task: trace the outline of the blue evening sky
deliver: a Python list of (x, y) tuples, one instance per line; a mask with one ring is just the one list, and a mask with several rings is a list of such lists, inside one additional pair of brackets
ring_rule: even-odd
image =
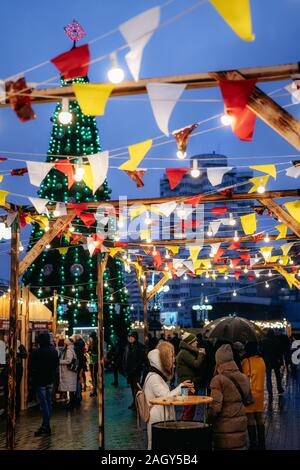
[[(256, 38), (254, 42), (245, 42), (237, 37), (208, 2), (155, 33), (145, 49), (141, 69), (140, 78), (287, 63), (293, 63), (299, 60), (298, 45), (300, 2), (296, 0), (251, 0), (253, 27)], [(165, 3), (161, 0), (136, 1), (132, 0), (52, 0), (48, 2), (29, 0), (25, 3), (20, 1), (5, 2), (2, 6), (2, 17), (0, 39), (2, 45), (0, 78), (4, 79), (53, 57), (69, 49), (71, 45), (62, 28), (74, 18), (79, 21), (87, 32), (87, 36), (80, 44), (90, 40), (118, 27), (121, 23), (153, 6)], [(227, 155), (230, 166), (290, 161), (289, 157), (275, 159), (277, 155), (299, 154), (299, 152), (258, 119), (252, 143), (240, 142), (228, 127), (220, 129), (190, 139), (189, 155), (215, 151)], [(137, 97), (109, 100), (104, 117), (97, 118), (103, 149), (114, 149), (132, 144), (161, 134), (156, 124), (146, 95), (141, 95), (138, 102)], [(50, 118), (55, 107), (55, 103), (35, 106), (36, 120), (22, 124), (9, 108), (1, 108), (0, 113), (0, 156), (9, 156), (3, 151), (18, 152), (47, 153), (51, 127)], [(130, 197), (146, 197), (159, 195), (159, 181), (162, 171), (149, 170), (144, 178), (145, 188), (137, 190), (134, 183), (123, 172), (111, 169), (108, 176), (113, 198), (126, 194)], [(182, 102), (177, 104), (170, 121), (170, 130), (203, 120), (223, 111), (222, 101), (214, 103)], [(159, 158), (176, 158), (176, 148), (174, 143), (151, 149), (148, 156), (158, 159), (153, 161), (145, 159), (141, 166), (145, 168), (187, 165), (174, 160), (165, 161)], [(118, 31), (90, 46), (92, 59), (108, 53), (124, 44), (124, 39)], [(36, 188), (29, 184), (28, 175), (22, 177), (5, 177), (0, 188), (24, 195), (36, 195)], [(55, 83), (59, 84), (59, 75), (51, 63), (37, 70), (26, 74), (27, 82), (40, 82), (56, 75)], [(195, 4), (198, 0), (176, 0), (162, 10), (162, 21)], [(91, 82), (107, 82), (106, 75), (110, 61), (106, 59), (91, 66), (89, 75)], [(221, 99), (218, 88), (204, 90), (186, 91), (181, 98), (204, 98)], [(271, 181), (267, 188), (290, 188), (299, 186), (297, 180), (285, 177), (283, 172), (275, 182)], [(8, 277), (9, 260), (3, 243), (1, 247), (2, 261), (0, 268), (0, 277)], [(258, 85), (268, 93), (283, 86), (289, 82), (275, 82)], [(26, 166), (23, 162), (1, 163), (1, 170)], [(132, 79), (124, 61), (125, 51), (121, 51), (119, 59), (126, 72), (126, 79)], [(220, 126), (219, 120), (215, 119), (203, 125), (199, 130)], [(9, 195), (8, 201), (26, 204), (29, 200)], [(287, 109), (296, 117), (300, 118), (300, 106), (292, 106)], [(46, 157), (16, 155), (16, 159), (42, 160)], [(290, 96), (276, 98), (283, 106), (291, 103)], [(274, 158), (254, 159), (259, 155)], [(114, 166), (122, 160), (111, 160)], [(279, 164), (278, 170), (287, 167)], [(21, 237), (26, 239), (26, 231)]]

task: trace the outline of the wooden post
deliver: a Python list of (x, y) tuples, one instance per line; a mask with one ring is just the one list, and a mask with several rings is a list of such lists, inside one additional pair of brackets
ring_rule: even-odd
[(29, 342), (29, 323), (30, 301), (30, 294), (29, 287), (24, 287), (23, 285), (22, 292), (22, 297), (23, 301), (22, 308), (22, 322), (21, 343), (24, 345), (27, 352), (27, 357), (24, 361), (23, 375), (22, 379), (21, 388), (21, 409), (23, 410), (27, 409), (28, 405), (28, 364)]
[(147, 290), (147, 286), (146, 273), (144, 273), (143, 284), (142, 292), (143, 292), (142, 300), (143, 304), (143, 312), (144, 332), (144, 343), (146, 347), (148, 345), (148, 341), (147, 343), (146, 338), (149, 332), (148, 319), (148, 310)]
[(54, 290), (53, 293), (53, 307), (52, 326), (52, 332), (54, 340), (55, 342), (57, 327), (57, 302), (58, 298), (57, 294), (57, 290)]
[(98, 310), (98, 378), (97, 389), (98, 411), (98, 441), (99, 449), (102, 450), (104, 449), (104, 352), (103, 315), (103, 304), (104, 306), (103, 297), (104, 293), (103, 284), (103, 276), (106, 266), (109, 254), (106, 253), (103, 261), (102, 257), (102, 253), (98, 253), (97, 261), (97, 288)]
[(13, 450), (15, 446), (16, 405), (16, 367), (17, 345), (17, 333), (18, 325), (17, 321), (18, 309), (18, 288), (19, 266), (19, 255), (20, 231), (19, 220), (17, 216), (11, 227), (11, 254), (10, 291), (10, 306), (9, 329), (9, 336), (8, 345), (9, 349), (8, 372), (8, 403), (7, 426), (6, 446), (9, 450)]

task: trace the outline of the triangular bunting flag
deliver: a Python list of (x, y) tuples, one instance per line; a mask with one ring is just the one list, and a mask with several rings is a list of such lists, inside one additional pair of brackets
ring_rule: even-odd
[(286, 171), (286, 175), (293, 178), (298, 178), (300, 175), (300, 166), (293, 166), (288, 168), (284, 171)]
[(160, 7), (158, 6), (146, 11), (130, 19), (119, 26), (120, 31), (130, 48), (130, 50), (125, 57), (129, 68), (133, 76), (135, 81), (139, 81), (139, 75), (143, 52), (144, 48), (159, 25), (160, 19)]
[(251, 183), (253, 184), (252, 188), (248, 191), (248, 193), (252, 193), (256, 191), (261, 184), (265, 188), (267, 184), (269, 179), (269, 175), (266, 175), (261, 177), (256, 177), (249, 179), (249, 183)]
[(212, 186), (220, 185), (222, 182), (223, 176), (228, 172), (232, 170), (232, 167), (214, 167), (210, 168), (207, 168), (207, 177)]
[(291, 216), (299, 223), (300, 223), (300, 200), (296, 200), (298, 201), (289, 202), (284, 204), (285, 207)]
[(168, 203), (164, 203), (151, 206), (151, 209), (153, 209), (157, 210), (158, 213), (161, 214), (166, 217), (169, 217), (174, 210), (176, 209), (177, 203), (175, 202), (166, 202)]
[(104, 115), (107, 101), (115, 86), (116, 85), (110, 84), (93, 84), (73, 83), (73, 89), (77, 99), (82, 112), (86, 115), (91, 116), (97, 116)]
[(137, 188), (141, 188), (144, 187), (144, 183), (143, 183), (142, 179), (145, 173), (145, 170), (139, 170), (131, 171), (125, 170), (125, 171), (128, 175), (136, 184)]
[(104, 151), (93, 155), (87, 156), (92, 171), (93, 179), (93, 193), (95, 193), (99, 187), (101, 187), (104, 182), (107, 175), (109, 164), (109, 151)]
[(186, 85), (184, 84), (151, 83), (147, 83), (147, 90), (150, 102), (155, 119), (159, 128), (165, 135), (169, 136), (169, 120), (177, 101), (180, 97), (184, 90)]
[(197, 246), (189, 246), (188, 249), (190, 254), (189, 259), (191, 259), (194, 263), (197, 259), (200, 251), (201, 251), (201, 247)]
[(280, 224), (280, 225), (275, 226), (279, 233), (277, 237), (276, 236), (276, 240), (283, 239), (285, 239), (287, 234), (288, 227), (284, 224)]
[(256, 223), (256, 213), (252, 213), (252, 214), (245, 215), (240, 217), (240, 219), (244, 233), (247, 235), (252, 234), (256, 231), (257, 224)]
[(79, 77), (83, 77), (88, 75), (90, 56), (89, 48), (88, 43), (79, 47), (75, 47), (68, 51), (50, 60), (56, 67), (60, 72), (64, 79), (65, 80), (70, 80)]
[(46, 207), (49, 202), (49, 200), (47, 199), (31, 197), (28, 197), (28, 198), (36, 210), (39, 214), (46, 213), (48, 212)]
[(95, 215), (91, 213), (81, 213), (80, 216), (80, 218), (84, 223), (87, 227), (89, 227), (93, 224), (95, 223)]
[(138, 166), (152, 146), (152, 139), (148, 139), (150, 140), (143, 141), (133, 145), (128, 146), (128, 148), (130, 159), (124, 163), (119, 167), (119, 169), (129, 171), (135, 171)]
[(40, 186), (42, 182), (49, 172), (54, 166), (54, 163), (50, 163), (36, 162), (26, 161), (30, 182), (32, 185), (40, 187)]
[(6, 202), (6, 198), (8, 194), (10, 194), (9, 192), (4, 190), (0, 190), (0, 206), (5, 206)]
[(294, 246), (295, 242), (291, 242), (289, 243), (284, 244), (286, 245), (281, 245), (281, 247), (280, 247), (282, 251), (283, 255), (284, 256), (288, 256), (290, 249)]
[(167, 168), (166, 170), (166, 174), (170, 185), (170, 189), (172, 190), (176, 188), (181, 181), (184, 176), (189, 170), (189, 168)]
[(273, 247), (271, 246), (267, 247), (262, 247), (260, 250), (260, 251), (262, 254), (264, 258), (267, 263), (269, 262), (272, 254)]
[(253, 41), (255, 37), (252, 32), (252, 24), (250, 4), (250, 0), (210, 0), (212, 4), (225, 21), (236, 34), (242, 39), (246, 41)]
[(277, 167), (273, 164), (269, 164), (271, 165), (257, 165), (248, 167), (251, 169), (254, 169), (261, 172), (268, 174), (268, 175), (273, 177), (276, 180), (277, 173), (276, 168)]
[(58, 249), (59, 253), (62, 255), (66, 255), (69, 249), (69, 247), (61, 247), (59, 248)]
[(67, 176), (68, 182), (68, 189), (70, 189), (74, 183), (75, 182), (74, 177), (73, 166), (68, 159), (64, 159), (57, 162), (55, 162), (54, 165), (56, 169), (57, 170), (63, 173)]

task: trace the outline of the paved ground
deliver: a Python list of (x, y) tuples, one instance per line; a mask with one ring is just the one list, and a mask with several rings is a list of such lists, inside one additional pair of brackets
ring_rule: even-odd
[[(97, 403), (95, 398), (90, 398), (86, 392), (81, 408), (71, 412), (65, 411), (62, 406), (56, 407), (52, 421), (52, 437), (33, 437), (33, 433), (40, 426), (40, 415), (38, 409), (31, 409), (26, 412), (22, 412), (17, 426), (16, 441), (16, 448), (20, 450), (85, 450), (98, 448), (97, 439)], [(131, 393), (124, 379), (120, 379), (120, 386), (117, 390), (111, 386), (112, 376), (107, 372), (105, 380), (105, 448), (111, 450), (123, 450), (128, 449), (139, 450), (146, 449), (146, 432), (137, 429), (135, 412), (128, 410), (128, 406), (131, 402)], [(300, 373), (297, 379), (285, 376), (284, 381), (286, 392), (282, 398), (275, 397), (272, 403), (266, 402), (266, 426), (267, 448), (281, 450), (300, 450)], [(0, 423), (0, 449), (5, 449), (5, 423), (2, 419)]]

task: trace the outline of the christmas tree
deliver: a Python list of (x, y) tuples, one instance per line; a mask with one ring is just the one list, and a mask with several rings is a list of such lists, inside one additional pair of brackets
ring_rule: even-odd
[[(58, 307), (57, 312), (58, 320), (68, 320), (70, 330), (75, 326), (97, 326), (97, 296), (96, 292), (97, 278), (97, 256), (91, 256), (87, 248), (75, 240), (86, 237), (96, 232), (96, 223), (86, 226), (79, 216), (75, 216), (69, 229), (52, 241), (50, 246), (42, 253), (28, 269), (23, 278), (23, 283), (30, 286), (32, 292), (51, 308), (54, 289), (58, 295)], [(71, 101), (68, 105), (68, 110), (72, 116), (70, 124), (62, 124), (59, 120), (59, 114), (62, 110), (62, 104), (58, 102), (52, 119), (53, 125), (48, 152), (47, 162), (61, 162), (60, 171), (56, 168), (51, 169), (42, 183), (39, 192), (39, 197), (49, 199), (53, 204), (53, 211), (58, 201), (67, 204), (83, 204), (89, 201), (108, 201), (111, 193), (106, 180), (100, 188), (94, 194), (88, 185), (84, 181), (74, 181), (68, 188), (68, 177), (73, 178), (74, 164), (84, 164), (84, 156), (91, 155), (101, 151), (100, 141), (95, 118), (82, 113), (77, 101)], [(129, 314), (130, 310), (127, 301), (127, 290), (124, 285), (121, 261), (109, 257), (104, 276), (104, 317), (105, 339), (109, 345), (113, 344), (118, 336), (123, 336), (127, 334), (130, 321)], [(29, 250), (43, 234), (45, 230), (36, 223), (33, 227), (28, 248)], [(67, 81), (62, 80), (62, 86), (67, 86), (74, 82), (84, 83), (88, 82), (88, 77), (82, 77)], [(56, 212), (50, 212), (52, 218)], [(90, 212), (83, 210), (86, 214)]]

